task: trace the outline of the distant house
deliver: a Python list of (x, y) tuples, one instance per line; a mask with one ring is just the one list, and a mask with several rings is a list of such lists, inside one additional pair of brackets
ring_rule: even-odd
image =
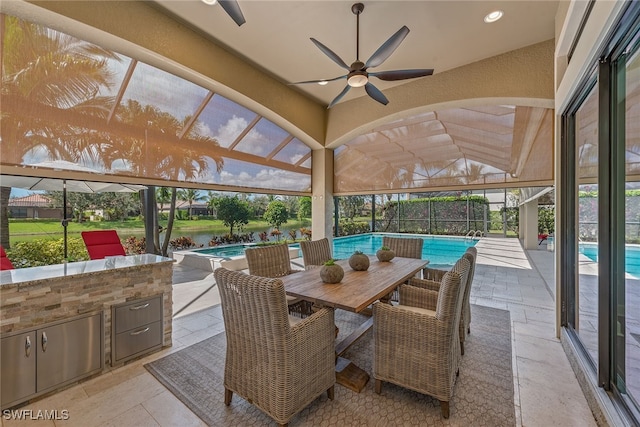
[[(191, 212), (192, 216), (203, 216), (210, 215), (213, 209), (209, 207), (204, 203), (198, 202), (194, 202), (191, 207)], [(182, 211), (189, 212), (189, 205), (187, 201), (176, 200), (176, 211)], [(164, 213), (169, 213), (169, 203), (165, 203), (163, 204), (158, 204), (158, 208), (159, 212)]]
[(62, 209), (51, 206), (51, 200), (47, 197), (39, 193), (35, 193), (27, 196), (10, 198), (8, 205), (10, 217), (15, 218), (25, 218), (36, 219), (40, 218), (51, 219), (62, 219)]

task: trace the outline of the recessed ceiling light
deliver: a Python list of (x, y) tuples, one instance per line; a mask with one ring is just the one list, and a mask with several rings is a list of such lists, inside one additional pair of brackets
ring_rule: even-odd
[(504, 13), (504, 12), (500, 10), (496, 10), (496, 11), (491, 12), (484, 17), (484, 22), (487, 23), (492, 23), (497, 21), (503, 17)]
[(209, 5), (213, 5), (217, 3), (217, 0), (202, 0), (205, 4)]
[(320, 81), (317, 83), (320, 85), (327, 85), (328, 83), (328, 81), (324, 80)]

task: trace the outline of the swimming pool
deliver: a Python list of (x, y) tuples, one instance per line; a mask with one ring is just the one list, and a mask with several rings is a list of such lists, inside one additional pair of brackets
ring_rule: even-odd
[[(422, 258), (430, 260), (430, 265), (443, 267), (452, 266), (464, 253), (468, 247), (474, 246), (478, 241), (461, 237), (445, 236), (367, 233), (358, 235), (339, 237), (333, 239), (333, 255), (335, 259), (347, 259), (356, 249), (372, 256), (382, 245), (382, 239), (383, 235), (398, 237), (422, 237), (425, 241), (423, 248)], [(234, 245), (213, 247), (191, 250), (198, 253), (227, 259), (244, 255), (245, 248), (255, 246), (255, 244)], [(298, 244), (291, 244), (290, 247), (298, 247)]]
[[(636, 277), (640, 277), (640, 246), (636, 245), (625, 245), (625, 272)], [(596, 262), (598, 261), (598, 248), (596, 243), (580, 243), (580, 252), (590, 259)]]

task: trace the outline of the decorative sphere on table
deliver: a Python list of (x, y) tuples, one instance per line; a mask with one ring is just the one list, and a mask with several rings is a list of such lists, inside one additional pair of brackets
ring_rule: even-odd
[(395, 253), (389, 248), (385, 246), (384, 246), (376, 252), (376, 255), (379, 261), (383, 262), (387, 262), (392, 260), (395, 256)]
[(333, 260), (328, 260), (320, 269), (320, 277), (324, 283), (339, 283), (343, 279), (344, 275), (344, 271), (342, 267), (334, 262)]
[(370, 264), (369, 257), (360, 251), (355, 251), (349, 259), (349, 264), (352, 269), (356, 271), (365, 271), (369, 268)]

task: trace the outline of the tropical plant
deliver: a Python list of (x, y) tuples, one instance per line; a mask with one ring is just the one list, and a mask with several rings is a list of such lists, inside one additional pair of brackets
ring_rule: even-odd
[(194, 202), (198, 201), (203, 200), (204, 196), (198, 190), (192, 189), (185, 189), (181, 194), (181, 198), (188, 203), (189, 209), (188, 207), (189, 219), (193, 216), (192, 213), (192, 206)]
[[(1, 13), (2, 26), (2, 79), (1, 92), (4, 99), (13, 102), (3, 103), (0, 130), (0, 156), (4, 163), (21, 164), (27, 154), (36, 151), (53, 159), (63, 159), (76, 162), (83, 156), (90, 155), (91, 151), (87, 149), (93, 139), (77, 134), (77, 129), (69, 123), (63, 123), (44, 114), (44, 108), (51, 108), (52, 112), (63, 109), (105, 119), (113, 107), (113, 98), (96, 96), (103, 89), (111, 86), (112, 74), (108, 67), (107, 59), (119, 60), (114, 53), (98, 46), (36, 24), (27, 22)], [(8, 203), (11, 187), (0, 187), (0, 242), (5, 248), (9, 248)], [(11, 111), (11, 105), (31, 105), (30, 111), (40, 111), (37, 115), (26, 115)]]
[[(107, 135), (99, 147), (105, 165), (109, 168), (125, 159), (130, 165), (130, 172), (137, 176), (151, 176), (174, 181), (183, 180), (192, 180), (208, 172), (211, 160), (215, 165), (218, 173), (222, 170), (224, 163), (222, 157), (216, 154), (204, 155), (194, 150), (178, 147), (172, 150), (147, 138), (148, 134), (145, 129), (144, 137), (131, 136), (114, 138), (113, 135)], [(123, 123), (139, 127), (142, 122), (152, 129), (162, 129), (161, 133), (187, 139), (195, 144), (211, 147), (218, 147), (219, 143), (213, 138), (205, 136), (202, 124), (198, 121), (192, 122), (192, 116), (187, 116), (180, 120), (154, 106), (141, 104), (129, 98), (118, 110), (118, 119)], [(154, 244), (156, 251), (167, 256), (176, 211), (177, 189), (171, 188), (170, 208), (164, 241), (160, 245), (159, 238), (159, 228), (156, 220), (151, 226), (154, 237)], [(155, 215), (157, 219), (157, 204), (155, 191), (153, 194)], [(185, 128), (189, 129), (189, 133), (183, 134)]]

